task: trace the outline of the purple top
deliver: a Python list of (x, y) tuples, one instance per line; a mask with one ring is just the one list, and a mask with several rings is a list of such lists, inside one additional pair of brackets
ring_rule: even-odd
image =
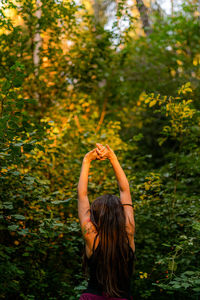
[[(99, 296), (94, 294), (88, 293), (83, 293), (80, 298), (79, 300), (109, 300), (107, 299), (112, 300), (119, 300), (119, 299), (123, 300), (127, 300), (127, 298), (110, 298), (103, 295), (104, 296)], [(133, 300), (133, 297), (132, 296), (128, 299)]]

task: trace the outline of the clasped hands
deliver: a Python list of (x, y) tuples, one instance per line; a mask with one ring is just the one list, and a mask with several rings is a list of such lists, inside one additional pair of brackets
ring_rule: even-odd
[(114, 153), (112, 149), (110, 148), (108, 144), (106, 144), (106, 147), (99, 143), (96, 143), (96, 145), (97, 147), (86, 154), (84, 158), (85, 159), (89, 161), (96, 160), (100, 160), (111, 159)]

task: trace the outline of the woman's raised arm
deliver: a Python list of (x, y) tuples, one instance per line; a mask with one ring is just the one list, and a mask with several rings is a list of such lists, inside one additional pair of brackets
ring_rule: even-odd
[[(120, 192), (120, 199), (122, 195), (122, 194), (127, 193), (125, 194), (130, 194), (129, 184), (126, 176), (119, 162), (117, 157), (114, 152), (109, 146), (110, 145), (106, 145), (106, 148), (100, 144), (96, 144), (98, 148), (97, 152), (102, 158), (105, 157), (109, 159), (111, 163), (114, 170), (115, 174), (118, 184)], [(130, 204), (132, 205), (132, 202), (131, 197), (128, 197), (128, 199), (124, 199), (124, 197), (122, 197), (121, 201), (123, 205), (123, 203)]]
[(126, 206), (124, 206), (124, 209), (126, 218), (126, 222), (127, 232), (131, 235), (133, 235), (135, 231), (135, 226), (133, 210), (132, 205), (132, 201), (131, 197), (129, 184), (126, 176), (119, 162), (117, 157), (114, 152), (109, 146), (110, 145), (106, 145), (106, 148), (104, 147), (100, 144), (96, 144), (98, 148), (97, 152), (101, 158), (105, 158), (105, 157), (109, 159), (112, 165), (118, 183), (120, 194), (120, 198), (122, 205), (129, 204)]
[(95, 148), (94, 149), (85, 155), (84, 159), (83, 159), (81, 171), (77, 189), (78, 193), (78, 214), (81, 228), (83, 236), (86, 242), (86, 251), (90, 252), (92, 248), (93, 244), (94, 238), (97, 234), (96, 229), (92, 222), (90, 220), (90, 204), (88, 198), (87, 192), (88, 186), (88, 179), (90, 164), (92, 160), (100, 159), (99, 158)]
[(90, 165), (91, 161), (97, 159), (98, 157), (96, 150), (97, 149), (94, 149), (86, 154), (83, 160), (81, 169), (80, 176), (78, 184), (77, 193), (78, 191), (78, 214), (80, 222), (81, 226), (82, 225), (89, 215), (89, 212), (90, 206), (87, 193), (88, 187), (88, 178)]

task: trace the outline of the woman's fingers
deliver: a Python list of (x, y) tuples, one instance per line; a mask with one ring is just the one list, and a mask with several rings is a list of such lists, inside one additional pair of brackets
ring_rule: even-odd
[(97, 159), (98, 160), (103, 161), (101, 160), (106, 160), (107, 158), (102, 157), (98, 156)]
[(101, 144), (100, 143), (96, 143), (96, 145), (100, 151), (103, 147), (104, 148), (105, 147)]
[(98, 150), (96, 150), (99, 155), (101, 155), (106, 149), (104, 146), (100, 149), (96, 148)]
[(110, 151), (112, 151), (108, 144), (106, 144), (107, 149)]
[(102, 160), (100, 161), (105, 160), (108, 158), (104, 157), (101, 157), (99, 156), (98, 160)]
[(102, 156), (101, 157), (101, 152), (98, 148), (94, 149), (96, 150), (97, 158), (99, 160), (101, 160)]
[(101, 151), (97, 148), (96, 147), (96, 151), (99, 156), (101, 153)]
[(96, 143), (96, 145), (100, 151), (101, 147), (99, 143)]
[(102, 144), (98, 143), (96, 143), (97, 149), (96, 147), (97, 156), (98, 154), (98, 159), (103, 160), (107, 159), (107, 153), (111, 151), (112, 151), (108, 144), (107, 143), (105, 148)]
[(107, 150), (103, 145), (103, 149), (99, 150), (97, 147), (95, 150), (97, 155), (97, 159), (100, 160), (105, 160), (108, 158), (103, 156), (106, 154)]
[(107, 149), (104, 149), (100, 154), (101, 158), (102, 157), (107, 153)]

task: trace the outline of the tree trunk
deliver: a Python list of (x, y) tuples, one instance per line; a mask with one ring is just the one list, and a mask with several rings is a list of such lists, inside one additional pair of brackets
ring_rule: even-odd
[[(38, 73), (40, 61), (40, 57), (39, 52), (40, 54), (40, 49), (39, 49), (42, 45), (42, 39), (40, 35), (39, 24), (39, 20), (41, 17), (42, 12), (41, 5), (42, 5), (40, 0), (36, 0), (36, 4), (37, 8), (36, 12), (36, 16), (38, 20), (36, 27), (36, 31), (34, 36), (33, 39), (34, 46), (33, 53), (33, 57), (34, 71), (36, 80), (38, 80)], [(40, 95), (39, 94), (36, 90), (34, 94), (35, 97), (38, 101), (39, 102)]]
[(95, 23), (99, 24), (100, 22), (100, 5), (99, 0), (94, 0), (93, 8), (94, 10)]
[(197, 9), (199, 14), (198, 18), (200, 21), (200, 0), (198, 0), (198, 5)]
[(174, 4), (173, 0), (171, 0), (171, 14), (173, 18), (174, 12)]
[(149, 21), (148, 10), (146, 6), (144, 4), (142, 0), (136, 0), (138, 10), (139, 10), (142, 23), (143, 27), (143, 29), (144, 31), (147, 36), (152, 33), (152, 29)]
[[(42, 40), (40, 35), (39, 26), (39, 21), (36, 26), (36, 32), (34, 36), (33, 40), (35, 44), (35, 47), (33, 53), (33, 61), (35, 68), (35, 74), (37, 77), (38, 73), (38, 67), (40, 62), (39, 49), (40, 48), (42, 44)], [(36, 16), (38, 20), (38, 22), (41, 17), (42, 12), (41, 8), (41, 4), (40, 0), (36, 0), (36, 4), (37, 8), (36, 12)]]

